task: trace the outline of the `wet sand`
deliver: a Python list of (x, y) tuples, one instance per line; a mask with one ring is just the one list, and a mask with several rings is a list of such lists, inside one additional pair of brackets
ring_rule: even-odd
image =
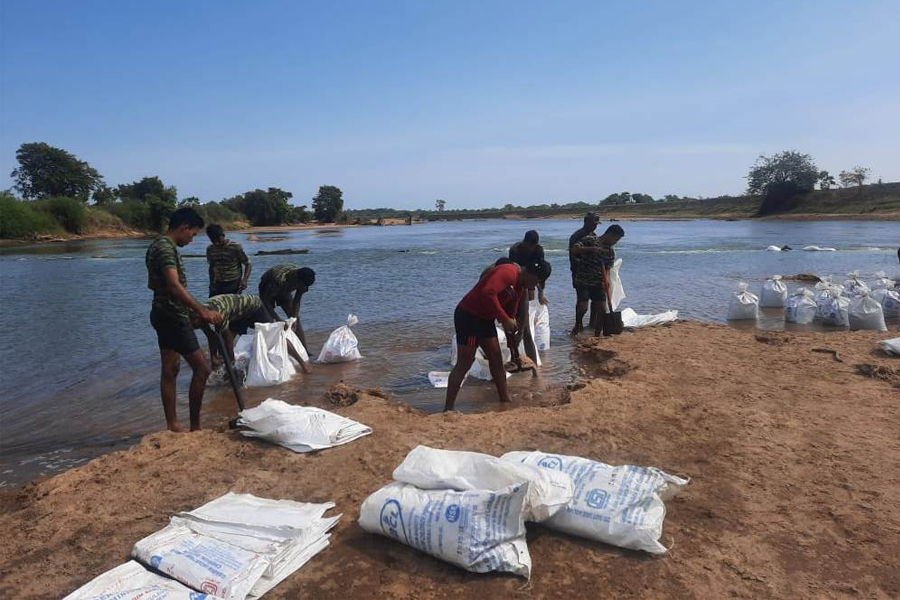
[[(361, 392), (357, 403), (332, 409), (374, 427), (374, 434), (345, 446), (310, 455), (297, 455), (283, 448), (247, 440), (227, 430), (224, 422), (199, 434), (155, 433), (130, 449), (98, 458), (85, 466), (2, 494), (0, 565), (0, 596), (21, 599), (59, 597), (126, 559), (134, 541), (164, 526), (174, 512), (191, 509), (228, 491), (314, 502), (334, 501), (343, 515), (326, 550), (272, 591), (265, 598), (415, 598), (838, 597), (897, 598), (900, 594), (900, 505), (900, 361), (876, 351), (876, 342), (897, 333), (865, 332), (805, 333), (744, 332), (720, 325), (684, 322), (582, 345), (587, 372), (560, 405), (467, 415), (455, 413), (431, 415)], [(528, 539), (534, 567), (530, 583), (515, 577), (471, 574), (385, 538), (364, 533), (355, 522), (364, 497), (390, 480), (392, 470), (415, 444), (500, 454), (508, 450), (533, 449), (592, 457), (614, 464), (645, 464), (693, 479), (682, 495), (669, 502), (663, 541), (672, 551), (660, 557), (622, 550), (529, 525)], [(879, 366), (880, 378), (858, 374), (862, 364)], [(814, 348), (837, 350), (839, 360)]]

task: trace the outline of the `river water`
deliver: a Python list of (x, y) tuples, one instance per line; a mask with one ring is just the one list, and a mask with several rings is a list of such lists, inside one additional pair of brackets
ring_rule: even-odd
[[(148, 318), (151, 294), (147, 288), (144, 261), (147, 239), (50, 244), (2, 249), (0, 256), (0, 463), (0, 488), (69, 468), (110, 450), (122, 448), (164, 425), (158, 393), (158, 349)], [(242, 244), (253, 262), (252, 292), (266, 268), (288, 262), (315, 268), (318, 280), (303, 300), (302, 319), (315, 356), (331, 330), (345, 323), (348, 312), (358, 315), (357, 334), (364, 360), (346, 365), (315, 365), (313, 375), (300, 375), (284, 386), (247, 391), (250, 405), (272, 396), (294, 403), (319, 398), (327, 387), (340, 379), (352, 385), (383, 388), (396, 399), (430, 412), (442, 408), (444, 391), (431, 389), (426, 374), (432, 370), (448, 370), (453, 309), (484, 267), (499, 257), (530, 228), (538, 229), (554, 271), (548, 285), (552, 336), (540, 383), (523, 374), (509, 379), (513, 396), (523, 402), (536, 401), (574, 378), (569, 331), (575, 310), (568, 269), (567, 238), (580, 224), (573, 221), (491, 221), (229, 235)], [(617, 249), (624, 262), (621, 272), (629, 306), (641, 313), (678, 309), (682, 318), (724, 321), (731, 292), (739, 281), (747, 281), (756, 293), (767, 275), (806, 272), (834, 275), (839, 281), (852, 269), (869, 278), (880, 269), (896, 275), (900, 225), (890, 222), (643, 221), (622, 223), (627, 233)], [(497, 408), (490, 383), (468, 382), (456, 406), (464, 412)], [(204, 405), (205, 423), (211, 424), (215, 415), (234, 415), (234, 401), (227, 386), (209, 388)], [(185, 258), (189, 289), (198, 299), (206, 297), (207, 271), (204, 258)], [(832, 246), (838, 252), (766, 252), (766, 246)], [(253, 257), (257, 250), (309, 248), (309, 255)], [(187, 419), (186, 392), (190, 371), (185, 364), (179, 383), (179, 414)], [(759, 328), (783, 328), (780, 310), (766, 310)], [(203, 255), (208, 241), (200, 235), (182, 253)]]

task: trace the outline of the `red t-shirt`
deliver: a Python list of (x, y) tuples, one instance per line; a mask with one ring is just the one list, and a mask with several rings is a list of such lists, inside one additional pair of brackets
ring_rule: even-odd
[(475, 316), (484, 319), (496, 320), (512, 319), (516, 313), (518, 303), (524, 288), (518, 285), (519, 267), (513, 264), (503, 264), (493, 269), (470, 290), (459, 303), (459, 308)]

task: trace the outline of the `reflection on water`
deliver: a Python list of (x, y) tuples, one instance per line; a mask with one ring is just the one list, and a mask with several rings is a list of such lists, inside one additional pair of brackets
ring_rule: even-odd
[[(580, 225), (573, 221), (466, 221), (410, 226), (263, 232), (228, 235), (243, 244), (253, 263), (252, 291), (267, 267), (288, 262), (316, 269), (318, 281), (303, 301), (302, 316), (314, 356), (331, 330), (343, 324), (349, 312), (359, 315), (356, 331), (364, 359), (358, 363), (315, 366), (312, 375), (301, 375), (282, 387), (247, 390), (248, 403), (254, 404), (272, 395), (290, 402), (316, 402), (333, 382), (342, 381), (357, 387), (381, 387), (397, 399), (430, 412), (443, 408), (444, 391), (429, 387), (428, 371), (448, 370), (453, 308), (481, 272), (529, 229), (537, 228), (554, 271), (546, 293), (550, 299), (552, 338), (540, 381), (525, 373), (508, 380), (516, 403), (541, 404), (557, 402), (556, 391), (574, 379), (569, 337), (575, 302), (567, 262), (566, 239)], [(146, 285), (144, 254), (149, 240), (103, 240), (0, 249), (0, 323), (4, 336), (0, 349), (0, 429), (0, 486), (59, 469), (129, 443), (164, 424), (158, 394), (158, 351), (148, 317), (151, 294)], [(624, 304), (644, 313), (676, 308), (683, 318), (723, 321), (732, 289), (743, 280), (757, 293), (767, 275), (806, 272), (842, 276), (857, 268), (868, 279), (878, 270), (896, 273), (900, 227), (895, 223), (873, 222), (622, 222), (627, 234), (617, 249), (623, 260), (622, 276), (628, 297)], [(207, 289), (204, 237), (200, 236), (182, 253), (198, 257), (185, 259), (190, 292), (203, 299)], [(490, 382), (468, 381), (456, 405), (463, 411), (492, 410), (499, 406)], [(206, 424), (235, 413), (234, 400), (226, 385), (211, 386), (205, 401)], [(764, 309), (759, 323), (736, 323), (737, 327), (784, 328), (781, 310)], [(813, 245), (837, 247), (838, 252), (765, 252), (767, 245)], [(309, 247), (310, 254), (294, 256), (254, 256), (257, 251)], [(181, 414), (186, 415), (185, 397), (190, 371), (185, 365), (179, 382)], [(802, 330), (820, 326), (788, 326)]]

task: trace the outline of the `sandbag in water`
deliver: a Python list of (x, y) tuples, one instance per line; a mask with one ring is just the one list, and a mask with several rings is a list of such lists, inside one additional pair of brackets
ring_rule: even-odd
[(854, 330), (869, 329), (887, 331), (881, 304), (873, 298), (869, 297), (869, 290), (861, 290), (859, 294), (850, 300), (848, 315), (848, 319), (849, 327)]
[(338, 328), (332, 332), (323, 347), (316, 362), (323, 363), (347, 362), (361, 359), (362, 357), (358, 349), (358, 340), (350, 328), (358, 323), (358, 319), (355, 315), (349, 314), (347, 320), (347, 324)]
[(738, 291), (733, 293), (729, 307), (728, 320), (754, 320), (758, 319), (758, 297), (747, 291), (748, 285), (742, 282), (738, 284)]
[(784, 306), (785, 310), (785, 321), (801, 324), (807, 324), (812, 323), (816, 315), (817, 309), (817, 305), (813, 295), (807, 288), (801, 287), (787, 299)]
[(760, 307), (776, 307), (780, 308), (784, 306), (784, 302), (787, 297), (787, 287), (782, 281), (781, 275), (775, 275), (766, 280), (762, 288), (759, 304)]
[(524, 512), (529, 483), (523, 483), (496, 491), (476, 490), (459, 492), (451, 490), (423, 490), (409, 484), (394, 482), (370, 495), (362, 504), (358, 523), (365, 531), (386, 536), (425, 553), (473, 572), (482, 573), (495, 571), (506, 572), (530, 578), (531, 560), (525, 537)]
[(673, 476), (651, 467), (624, 466), (612, 466), (585, 458), (539, 452), (516, 451), (503, 454), (502, 459), (560, 471), (569, 475), (575, 484), (575, 496), (569, 506), (543, 523), (547, 527), (620, 547), (660, 554), (667, 551), (660, 542), (665, 514), (665, 502), (687, 484), (688, 480)]
[(420, 445), (408, 453), (404, 460), (393, 472), (393, 480), (417, 486), (422, 489), (485, 490), (497, 490), (525, 482), (529, 482), (526, 498), (525, 517), (526, 521), (542, 522), (553, 516), (571, 502), (574, 492), (572, 479), (566, 474), (519, 463), (515, 463), (482, 453), (438, 449)]

